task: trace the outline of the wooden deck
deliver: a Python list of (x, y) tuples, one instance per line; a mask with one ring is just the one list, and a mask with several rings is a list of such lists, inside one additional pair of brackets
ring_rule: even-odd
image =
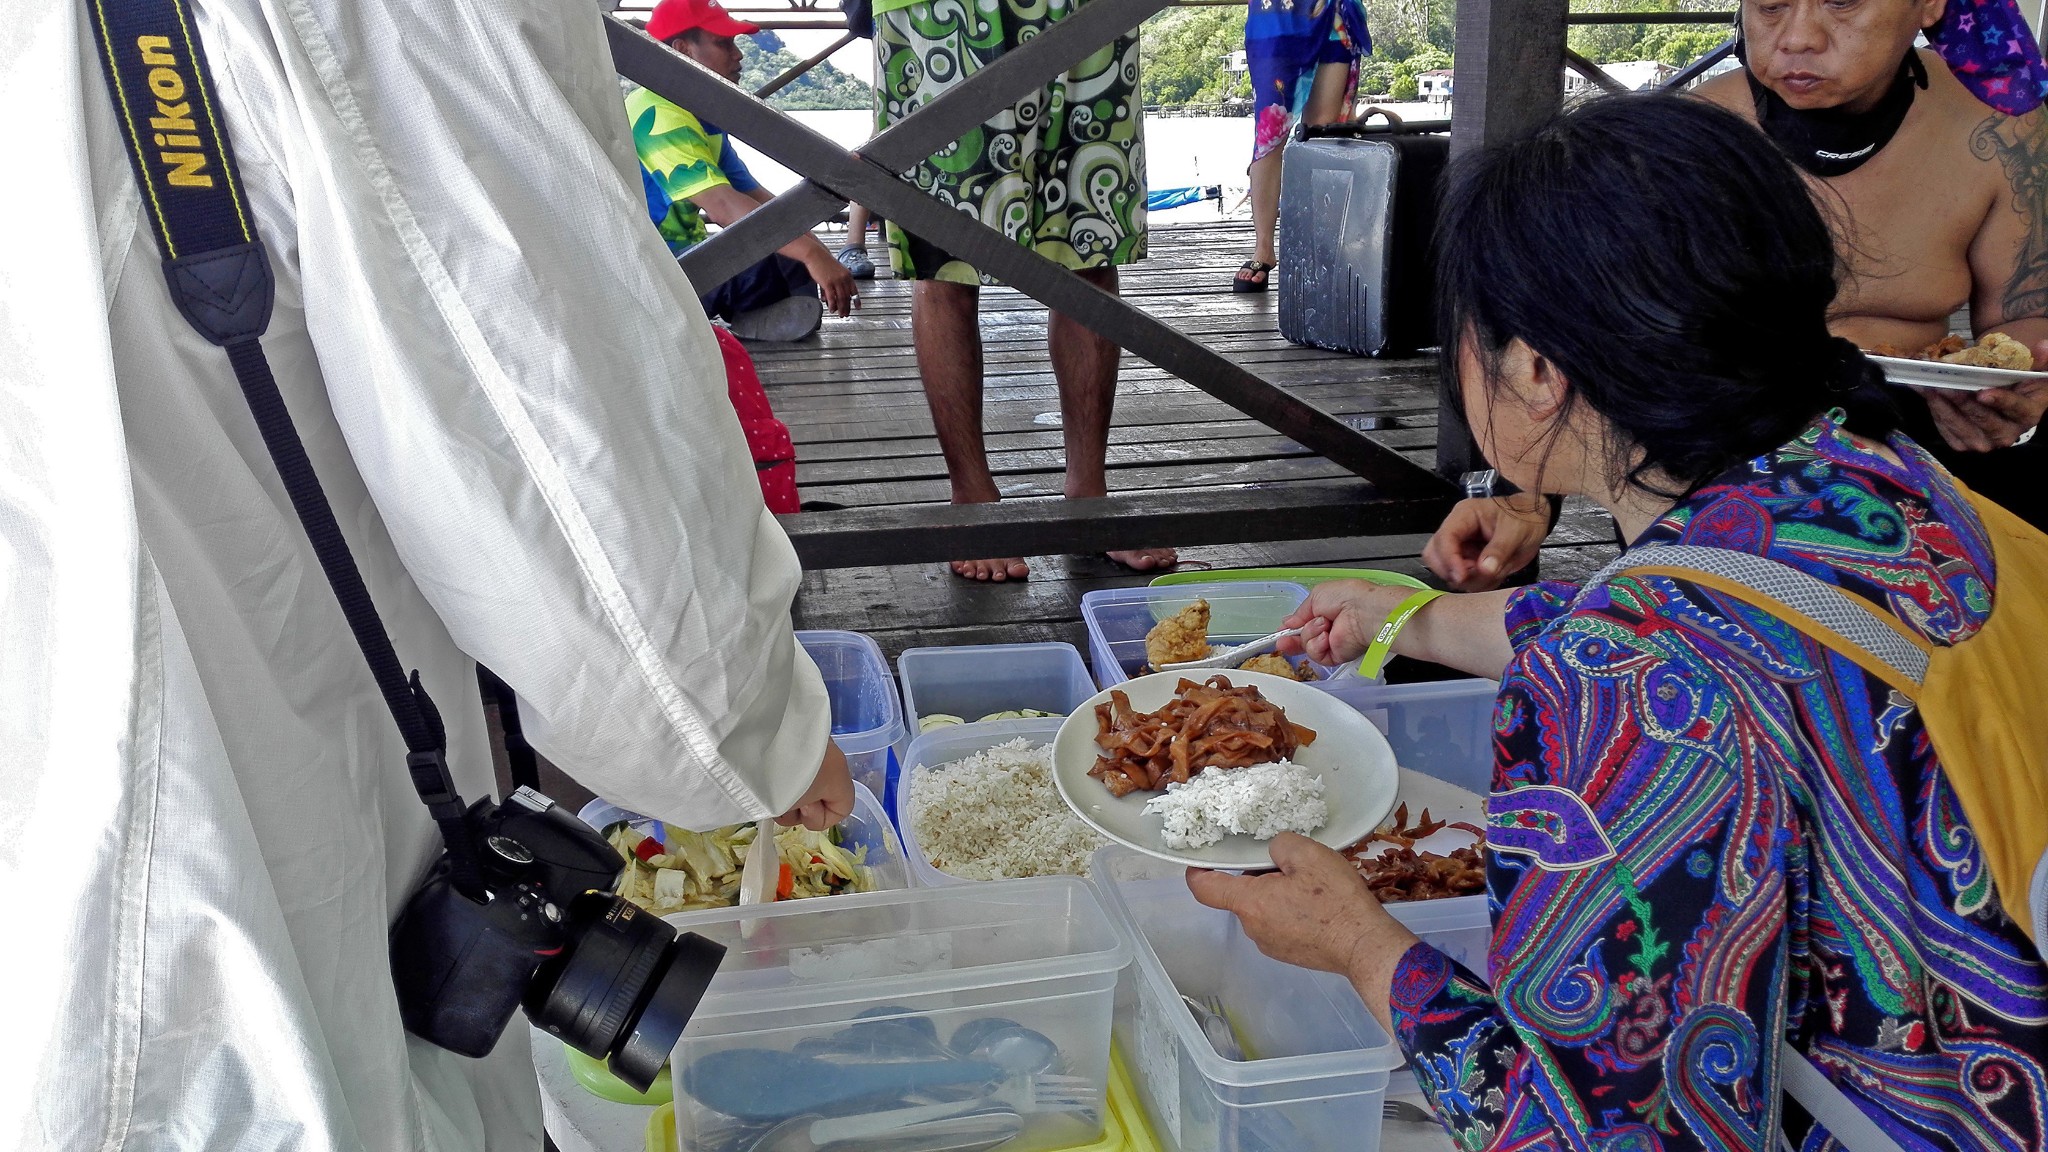
[[(790, 427), (797, 446), (799, 488), (806, 506), (851, 508), (944, 503), (950, 492), (918, 378), (911, 342), (908, 284), (880, 279), (863, 287), (864, 307), (850, 320), (828, 319), (820, 339), (795, 345), (756, 345), (753, 352), (777, 413)], [(1433, 358), (1377, 361), (1297, 347), (1278, 336), (1273, 294), (1233, 294), (1229, 277), (1252, 248), (1248, 223), (1221, 222), (1154, 229), (1151, 258), (1125, 271), (1123, 293), (1154, 315), (1342, 418), (1379, 421), (1374, 437), (1423, 461), (1433, 460), (1435, 404)], [(1031, 580), (988, 586), (959, 580), (941, 563), (807, 572), (795, 607), (798, 628), (854, 629), (874, 636), (889, 655), (920, 645), (1061, 640), (1084, 645), (1078, 602), (1086, 591), (1148, 581), (1098, 556), (1033, 556)], [(1221, 505), (1262, 491), (1282, 496), (1354, 481), (1342, 470), (1155, 367), (1125, 357), (1108, 460), (1112, 493), (1212, 491)], [(1009, 289), (986, 289), (981, 300), (987, 371), (985, 419), (991, 461), (1006, 499), (1050, 498), (1060, 493), (1063, 464), (1056, 391), (1045, 349), (1045, 309)], [(1184, 547), (1182, 564), (1224, 568), (1285, 564), (1380, 567), (1420, 575), (1423, 535)], [(1611, 523), (1597, 510), (1573, 507), (1542, 561), (1545, 577), (1586, 575), (1614, 554)]]

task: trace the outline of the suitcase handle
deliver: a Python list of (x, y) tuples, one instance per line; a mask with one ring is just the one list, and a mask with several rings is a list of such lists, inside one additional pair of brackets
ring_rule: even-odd
[[(1362, 115), (1355, 120), (1325, 125), (1299, 124), (1294, 135), (1298, 141), (1322, 138), (1356, 138), (1396, 134), (1424, 134), (1448, 132), (1451, 126), (1450, 120), (1407, 121), (1391, 110), (1376, 105), (1365, 109)], [(1376, 116), (1385, 118), (1385, 125), (1376, 125), (1369, 123)]]

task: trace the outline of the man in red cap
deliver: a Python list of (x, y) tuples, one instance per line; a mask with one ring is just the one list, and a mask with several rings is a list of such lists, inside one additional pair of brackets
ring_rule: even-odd
[[(625, 98), (651, 213), (672, 251), (679, 255), (707, 237), (706, 218), (724, 228), (773, 198), (753, 177), (720, 129), (646, 89), (635, 87)], [(849, 270), (808, 233), (701, 297), (708, 314), (724, 319), (741, 339), (798, 340), (816, 331), (826, 308), (843, 318), (857, 303), (857, 290)], [(758, 33), (758, 26), (734, 19), (716, 0), (663, 0), (649, 16), (647, 32), (732, 83), (740, 79), (743, 57), (734, 37)]]

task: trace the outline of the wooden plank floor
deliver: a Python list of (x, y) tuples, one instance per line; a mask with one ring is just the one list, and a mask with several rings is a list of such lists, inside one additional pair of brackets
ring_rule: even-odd
[[(863, 286), (864, 306), (851, 320), (828, 319), (819, 339), (793, 345), (757, 345), (752, 349), (772, 402), (796, 439), (800, 496), (809, 505), (850, 507), (945, 502), (950, 492), (916, 371), (907, 283), (880, 280)], [(1274, 294), (1232, 294), (1230, 276), (1252, 247), (1248, 223), (1220, 221), (1154, 229), (1150, 259), (1124, 270), (1123, 293), (1155, 316), (1341, 417), (1379, 417), (1392, 425), (1370, 434), (1421, 461), (1433, 460), (1435, 407), (1434, 358), (1377, 361), (1293, 346), (1278, 336)], [(1085, 646), (1078, 602), (1089, 589), (1142, 584), (1148, 579), (1097, 557), (1031, 557), (1032, 579), (1017, 584), (983, 585), (957, 579), (941, 564), (807, 572), (795, 607), (798, 627), (848, 629), (873, 634), (890, 656), (918, 645), (1062, 640)], [(1341, 470), (1183, 382), (1127, 355), (1122, 366), (1108, 460), (1113, 492), (1313, 484), (1343, 477)], [(1057, 394), (1045, 347), (1045, 309), (1010, 289), (984, 289), (980, 309), (986, 359), (985, 424), (992, 465), (1006, 500), (1057, 497), (1063, 470)], [(1420, 575), (1422, 536), (1186, 547), (1183, 565), (1229, 568), (1282, 564), (1382, 567)], [(1583, 577), (1613, 555), (1612, 523), (1597, 509), (1573, 507), (1544, 557), (1545, 576)], [(836, 249), (840, 235), (821, 236)]]

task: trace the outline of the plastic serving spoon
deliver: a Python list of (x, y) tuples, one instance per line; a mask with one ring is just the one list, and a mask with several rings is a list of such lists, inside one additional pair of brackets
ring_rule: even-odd
[[(780, 873), (780, 855), (776, 845), (777, 823), (770, 818), (757, 821), (755, 838), (749, 847), (743, 862), (739, 888), (739, 905), (744, 906), (774, 902)], [(742, 940), (751, 940), (760, 926), (760, 921), (751, 919), (741, 922)]]
[(1300, 635), (1300, 629), (1286, 629), (1247, 643), (1219, 651), (1199, 660), (1171, 663), (1158, 666), (1159, 672), (1172, 672), (1211, 669), (1228, 669), (1256, 656), (1275, 651), (1280, 641)]
[(1003, 1080), (1005, 1069), (987, 1061), (949, 1059), (868, 1064), (838, 1064), (783, 1051), (743, 1048), (707, 1054), (690, 1064), (683, 1072), (683, 1088), (690, 1096), (719, 1113), (749, 1122), (776, 1122), (807, 1113), (831, 1113), (865, 1101), (900, 1098), (927, 1089), (981, 1086)]

